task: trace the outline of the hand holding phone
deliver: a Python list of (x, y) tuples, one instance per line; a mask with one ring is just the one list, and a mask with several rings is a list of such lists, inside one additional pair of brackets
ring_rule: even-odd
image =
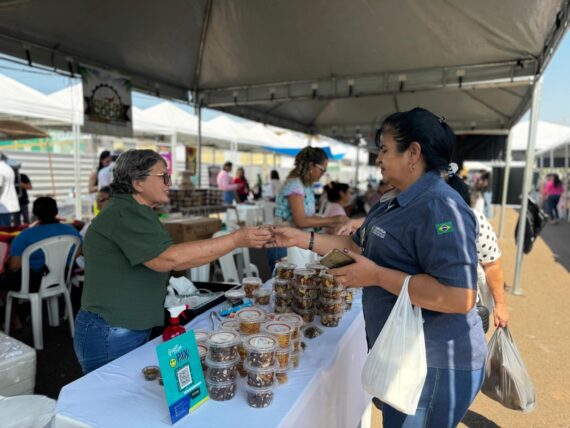
[(355, 260), (338, 249), (333, 249), (326, 254), (320, 261), (320, 263), (330, 269), (340, 268), (355, 263)]

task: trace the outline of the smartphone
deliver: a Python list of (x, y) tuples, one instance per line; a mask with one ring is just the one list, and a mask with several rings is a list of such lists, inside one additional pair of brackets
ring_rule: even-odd
[(331, 269), (343, 267), (351, 264), (355, 262), (355, 260), (338, 249), (333, 249), (326, 254), (320, 261), (321, 264)]

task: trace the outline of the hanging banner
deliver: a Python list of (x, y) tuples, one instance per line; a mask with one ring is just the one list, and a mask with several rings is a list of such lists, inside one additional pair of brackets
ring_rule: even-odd
[(167, 164), (167, 170), (170, 175), (172, 174), (172, 154), (169, 147), (167, 146), (159, 146), (158, 148), (158, 152), (161, 156), (166, 162)]
[(132, 137), (132, 110), (131, 83), (129, 79), (116, 73), (94, 68), (81, 66), (80, 71), (82, 78), (84, 109), (84, 119), (83, 132), (126, 137)]
[(191, 176), (192, 174), (192, 176), (196, 174), (196, 165), (197, 161), (196, 157), (197, 155), (196, 148), (187, 146), (186, 149), (186, 172), (187, 170)]

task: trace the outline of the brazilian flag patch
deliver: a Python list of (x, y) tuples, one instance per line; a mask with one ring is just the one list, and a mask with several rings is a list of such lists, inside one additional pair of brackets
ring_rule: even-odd
[(452, 222), (451, 221), (447, 221), (436, 225), (435, 227), (438, 235), (441, 235), (453, 232), (455, 230)]

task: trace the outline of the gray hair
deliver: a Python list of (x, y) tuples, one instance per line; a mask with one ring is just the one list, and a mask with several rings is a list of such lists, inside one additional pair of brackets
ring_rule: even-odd
[(131, 149), (121, 154), (114, 165), (113, 174), (113, 181), (110, 186), (112, 194), (132, 194), (136, 193), (131, 182), (134, 180), (145, 180), (151, 170), (157, 162), (162, 161), (166, 166), (166, 161), (156, 151), (145, 149), (146, 150)]

